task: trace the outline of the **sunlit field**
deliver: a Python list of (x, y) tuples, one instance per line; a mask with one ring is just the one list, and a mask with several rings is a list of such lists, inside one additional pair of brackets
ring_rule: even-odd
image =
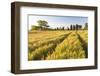
[(29, 61), (34, 60), (50, 60), (65, 59), (80, 59), (87, 58), (88, 56), (88, 49), (87, 51), (88, 47), (87, 49), (88, 45), (87, 47), (88, 43), (88, 34), (87, 30), (76, 30), (78, 31), (74, 30), (46, 30), (48, 31), (44, 30), (46, 31), (32, 30), (34, 31), (29, 31), (28, 34), (29, 35), (28, 38), (28, 59)]

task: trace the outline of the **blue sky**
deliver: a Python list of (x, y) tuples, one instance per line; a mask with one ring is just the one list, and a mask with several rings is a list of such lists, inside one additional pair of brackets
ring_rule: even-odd
[(49, 26), (52, 28), (61, 27), (65, 27), (66, 28), (70, 26), (72, 24), (79, 24), (83, 26), (84, 26), (85, 23), (88, 22), (88, 18), (86, 17), (70, 16), (51, 16), (37, 15), (29, 15), (29, 21), (28, 26), (29, 24), (29, 28), (30, 30), (32, 25), (37, 25), (38, 27), (37, 21), (40, 20), (46, 20), (47, 21)]

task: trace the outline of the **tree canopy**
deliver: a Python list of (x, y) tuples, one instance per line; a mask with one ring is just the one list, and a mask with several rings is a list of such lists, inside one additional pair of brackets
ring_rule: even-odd
[(88, 29), (88, 23), (85, 23), (85, 25), (84, 29)]
[(48, 24), (48, 22), (44, 20), (38, 20), (37, 22), (40, 27), (49, 27)]

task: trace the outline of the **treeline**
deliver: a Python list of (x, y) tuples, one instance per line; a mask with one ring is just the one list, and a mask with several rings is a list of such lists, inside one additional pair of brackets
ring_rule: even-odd
[(49, 26), (47, 21), (43, 20), (39, 20), (37, 21), (38, 25), (39, 26), (33, 25), (32, 24), (31, 30), (79, 30), (86, 29), (87, 31), (88, 27), (88, 23), (86, 23), (85, 22), (84, 27), (83, 29), (82, 25), (77, 24), (73, 25), (71, 23), (70, 27), (64, 28), (66, 27), (60, 27), (54, 28), (54, 29)]
[(66, 28), (64, 27), (58, 27), (54, 29), (56, 30), (81, 30), (82, 29), (82, 25), (81, 25), (75, 24), (77, 25), (69, 25), (71, 26)]

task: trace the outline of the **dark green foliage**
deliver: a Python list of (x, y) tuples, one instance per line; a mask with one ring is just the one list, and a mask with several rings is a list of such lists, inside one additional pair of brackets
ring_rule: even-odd
[(31, 30), (37, 30), (41, 28), (42, 27), (38, 26), (32, 25)]
[(85, 23), (84, 31), (85, 30), (89, 29), (88, 28), (88, 23)]
[(43, 28), (48, 28), (49, 26), (47, 21), (43, 20), (38, 20), (37, 22), (40, 27)]

